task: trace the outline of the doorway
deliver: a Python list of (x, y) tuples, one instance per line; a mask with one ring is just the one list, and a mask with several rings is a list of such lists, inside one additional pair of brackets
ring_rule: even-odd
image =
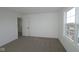
[(22, 18), (21, 17), (17, 17), (18, 27), (18, 37), (22, 36)]

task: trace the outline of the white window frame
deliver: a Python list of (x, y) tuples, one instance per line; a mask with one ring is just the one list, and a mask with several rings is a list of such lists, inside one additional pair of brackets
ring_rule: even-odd
[[(64, 29), (63, 34), (64, 36), (69, 39), (73, 42), (77, 42), (76, 37), (77, 39), (76, 34), (76, 22), (75, 25), (75, 37), (73, 41), (70, 37), (67, 36), (65, 30), (66, 32), (66, 26), (67, 16), (67, 12), (73, 8), (67, 8), (64, 13), (64, 27), (63, 31)], [(75, 23), (76, 21), (76, 13), (75, 15)]]

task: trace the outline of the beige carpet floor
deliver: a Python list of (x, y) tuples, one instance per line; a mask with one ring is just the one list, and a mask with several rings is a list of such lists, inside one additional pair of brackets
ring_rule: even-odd
[(5, 47), (5, 52), (65, 52), (66, 51), (62, 45), (59, 41), (58, 39), (53, 39), (55, 38), (51, 39), (53, 38), (45, 38), (31, 37), (18, 37), (20, 38), (16, 40), (3, 46), (4, 49)]

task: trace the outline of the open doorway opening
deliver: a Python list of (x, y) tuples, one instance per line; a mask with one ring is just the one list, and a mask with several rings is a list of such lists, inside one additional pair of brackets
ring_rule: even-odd
[(17, 17), (18, 27), (18, 37), (21, 37), (22, 35), (22, 18), (21, 17)]

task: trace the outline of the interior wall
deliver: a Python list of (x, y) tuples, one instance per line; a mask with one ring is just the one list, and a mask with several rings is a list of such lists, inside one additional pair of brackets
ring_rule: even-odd
[[(66, 37), (65, 37), (63, 33), (64, 25), (64, 11), (68, 8), (62, 9), (64, 10), (60, 13), (59, 17), (60, 16), (59, 20), (60, 18), (59, 25), (59, 39), (60, 41), (63, 45), (66, 50), (66, 51), (70, 52), (74, 52), (79, 51), (79, 47), (78, 44), (72, 41)], [(78, 11), (79, 11), (79, 10), (78, 9)], [(77, 11), (76, 10), (76, 12), (77, 12)], [(77, 19), (77, 18), (76, 17), (76, 19)]]
[(7, 8), (0, 8), (0, 46), (4, 46), (3, 45), (8, 43), (18, 38), (18, 34), (17, 31), (18, 33), (17, 28), (17, 14), (13, 12), (10, 12), (12, 11), (5, 9)]
[(79, 43), (79, 7), (76, 7), (76, 18), (77, 30), (77, 37)]
[(21, 18), (24, 18), (22, 19), (23, 21), (22, 25), (23, 24), (22, 28), (23, 26), (23, 35), (26, 36), (30, 36), (43, 37), (56, 38), (58, 38), (58, 13), (40, 13), (38, 14), (29, 14), (25, 15)]
[(18, 32), (22, 32), (22, 20), (19, 16), (18, 19)]

